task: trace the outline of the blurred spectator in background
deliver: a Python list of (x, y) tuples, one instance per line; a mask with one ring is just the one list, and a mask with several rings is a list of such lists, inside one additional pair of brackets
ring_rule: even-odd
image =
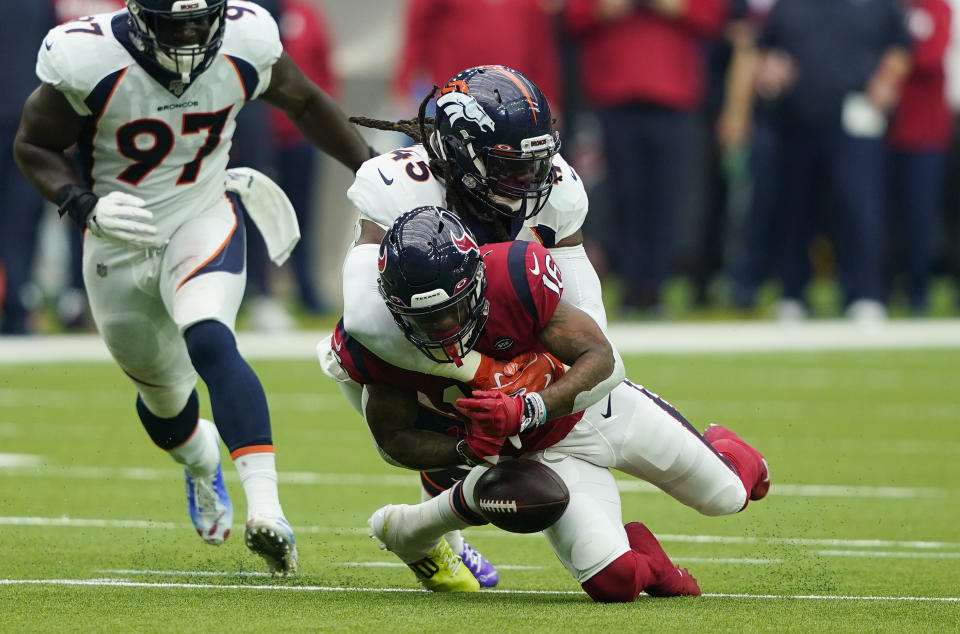
[[(0, 215), (0, 330), (1, 334), (28, 334), (32, 331), (31, 314), (42, 302), (41, 292), (32, 281), (32, 271), (37, 250), (39, 229), (45, 202), (26, 181), (12, 160), (12, 145), (24, 102), (35, 86), (36, 45), (54, 25), (97, 13), (110, 12), (124, 7), (124, 0), (32, 0), (4, 3), (6, 21), (14, 27), (0, 41), (0, 50), (7, 65), (4, 88), (0, 100)], [(57, 302), (58, 318), (65, 327), (81, 327), (85, 324), (86, 302), (80, 267), (81, 234), (75, 231), (68, 231), (70, 250), (68, 281)]]
[[(312, 144), (305, 139), (282, 111), (253, 101), (239, 115), (230, 166), (248, 166), (268, 174), (284, 191), (295, 208), (302, 238), (291, 255), (292, 275), (300, 306), (309, 314), (321, 313), (327, 308), (318, 295), (314, 269), (314, 219), (318, 212), (315, 207), (314, 188), (322, 159)], [(276, 17), (285, 50), (309, 78), (335, 97), (336, 81), (330, 67), (331, 44), (324, 16), (318, 3), (311, 0), (256, 0)], [(263, 331), (283, 331), (292, 329), (296, 325), (285, 304), (276, 294), (272, 276), (274, 272), (261, 237), (248, 217), (248, 281), (245, 305), (251, 328)]]
[[(70, 251), (66, 284), (59, 294), (56, 309), (58, 319), (63, 326), (69, 329), (82, 329), (89, 326), (87, 299), (82, 277), (82, 233), (74, 230), (62, 223), (58, 228), (65, 232)], [(125, 0), (53, 0), (56, 22), (60, 24), (95, 14), (111, 12), (125, 8)]]
[(907, 13), (907, 24), (913, 39), (912, 68), (902, 87), (899, 104), (891, 119), (888, 137), (890, 152), (888, 179), (890, 190), (890, 219), (891, 273), (905, 269), (907, 298), (910, 310), (915, 314), (925, 313), (928, 307), (927, 284), (934, 253), (934, 241), (943, 190), (943, 172), (946, 153), (951, 141), (953, 126), (953, 116), (947, 103), (944, 62), (951, 31), (951, 9), (945, 0), (903, 0)]
[(702, 195), (697, 205), (699, 219), (690, 223), (693, 234), (691, 276), (694, 287), (694, 305), (702, 307), (709, 303), (709, 288), (716, 275), (723, 272), (730, 253), (730, 235), (740, 223), (745, 205), (743, 194), (747, 183), (747, 144), (750, 127), (750, 93), (752, 86), (752, 68), (743, 62), (745, 55), (751, 52), (755, 54), (753, 25), (748, 18), (748, 0), (730, 0), (728, 18), (723, 37), (709, 43), (706, 48), (707, 56), (706, 92), (703, 108), (703, 117), (706, 129), (701, 141), (704, 185)]
[(810, 274), (808, 250), (811, 239), (817, 169), (823, 167), (840, 209), (839, 230), (834, 242), (850, 318), (867, 321), (884, 318), (882, 267), (884, 210), (884, 137), (887, 115), (896, 105), (901, 83), (909, 70), (910, 38), (897, 0), (778, 0), (759, 37), (758, 91), (771, 98), (779, 98), (774, 116), (783, 160), (781, 209), (784, 226), (781, 270), (784, 296), (778, 312), (781, 318), (802, 318), (807, 312), (803, 296)]
[[(960, 284), (960, 178), (945, 178), (941, 229), (938, 233), (937, 269), (950, 274), (955, 286)], [(945, 66), (947, 99), (954, 121), (954, 131), (947, 159), (945, 174), (952, 175), (960, 173), (960, 126), (958, 120), (960, 116), (960, 29), (957, 24), (956, 20), (952, 20), (951, 36), (946, 55)], [(953, 16), (960, 16), (960, 0), (948, 0)], [(960, 304), (960, 293), (956, 293), (955, 299)]]
[(433, 85), (442, 85), (451, 77), (463, 69), (483, 65), (502, 65), (518, 70), (532, 80), (551, 102), (555, 116), (560, 109), (559, 52), (551, 16), (560, 9), (561, 0), (407, 0), (402, 50), (392, 89), (401, 111), (405, 113), (416, 112), (420, 102)]
[(3, 304), (0, 319), (0, 334), (29, 334), (31, 330), (28, 317), (32, 307), (25, 301), (37, 239), (37, 232), (45, 201), (32, 188), (13, 161), (12, 147), (24, 102), (35, 87), (36, 81), (34, 70), (37, 45), (55, 23), (53, 8), (49, 3), (32, 0), (5, 3), (5, 20), (13, 27), (0, 40), (0, 48), (6, 67), (4, 74), (4, 88), (0, 96), (0, 199), (0, 300)]
[[(315, 253), (314, 219), (320, 211), (316, 208), (314, 191), (323, 156), (304, 138), (280, 109), (270, 109), (269, 116), (270, 129), (275, 148), (275, 180), (289, 197), (297, 214), (302, 238), (291, 255), (294, 280), (300, 304), (305, 311), (313, 315), (326, 311), (326, 304), (319, 295), (314, 273)], [(279, 23), (283, 47), (308, 77), (333, 97), (337, 98), (337, 81), (330, 67), (331, 44), (325, 18), (318, 3), (308, 0), (280, 0)]]
[[(292, 329), (296, 324), (284, 304), (274, 293), (269, 260), (265, 244), (254, 222), (247, 214), (245, 218), (247, 242), (247, 282), (244, 296), (243, 309), (253, 329), (264, 331), (283, 331)], [(276, 170), (276, 149), (270, 126), (271, 106), (260, 100), (253, 100), (248, 102), (236, 117), (236, 129), (233, 137), (228, 168), (239, 167), (250, 167), (266, 174), (279, 183)], [(279, 24), (280, 0), (255, 0), (258, 4), (269, 12)], [(299, 243), (294, 252), (300, 248)]]
[(722, 33), (727, 11), (727, 0), (568, 0), (565, 9), (565, 22), (580, 45), (581, 83), (600, 120), (611, 193), (609, 226), (614, 233), (602, 239), (610, 250), (612, 266), (624, 283), (623, 307), (627, 310), (660, 312), (660, 287), (671, 269), (674, 257), (676, 218), (690, 192), (696, 149), (696, 119), (704, 94), (703, 41)]
[(742, 217), (729, 223), (727, 229), (734, 234), (728, 267), (731, 283), (731, 300), (736, 308), (749, 309), (755, 305), (758, 288), (773, 271), (781, 240), (780, 193), (782, 174), (782, 155), (775, 117), (778, 96), (757, 92), (756, 77), (759, 58), (756, 43), (757, 35), (776, 0), (749, 0), (746, 4), (746, 18), (735, 22), (732, 57), (728, 71), (724, 104), (717, 122), (717, 136), (719, 145), (728, 156), (735, 159), (743, 149), (747, 148), (749, 190)]

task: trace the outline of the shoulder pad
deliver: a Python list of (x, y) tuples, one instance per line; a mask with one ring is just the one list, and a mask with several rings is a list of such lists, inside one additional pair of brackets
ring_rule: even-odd
[(132, 58), (114, 36), (111, 26), (111, 20), (116, 13), (95, 15), (60, 25), (52, 29), (41, 43), (37, 59), (36, 72), (39, 79), (63, 92), (75, 110), (82, 115), (90, 115), (89, 108), (82, 102), (104, 77), (133, 63)]
[(267, 89), (269, 82), (269, 71), (281, 56), (283, 51), (277, 23), (266, 9), (254, 3), (241, 0), (233, 0), (227, 5), (226, 22), (221, 53), (242, 59), (250, 64), (261, 74), (268, 73), (258, 89), (258, 95)]
[(421, 146), (412, 146), (383, 154), (366, 161), (357, 172), (355, 180), (347, 192), (348, 197), (360, 211), (360, 218), (371, 221), (388, 230), (400, 215), (419, 206), (444, 204), (445, 191), (438, 181), (423, 168), (429, 159)]
[(579, 230), (584, 222), (588, 209), (588, 199), (582, 180), (569, 164), (558, 153), (553, 159), (555, 182), (548, 201), (543, 210), (525, 222), (526, 227), (535, 228), (543, 225), (553, 231), (554, 242), (558, 242)]

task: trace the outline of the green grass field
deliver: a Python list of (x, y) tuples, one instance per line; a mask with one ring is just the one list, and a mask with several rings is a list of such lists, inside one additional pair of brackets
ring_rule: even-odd
[(271, 578), (242, 542), (243, 495), (231, 464), (223, 465), (237, 510), (235, 533), (222, 547), (207, 546), (194, 534), (184, 507), (182, 471), (150, 443), (135, 417), (133, 389), (111, 364), (0, 365), (0, 631), (276, 631), (287, 630), (435, 632), (460, 631), (784, 631), (957, 632), (960, 628), (960, 358), (955, 350), (941, 351), (638, 357), (627, 358), (628, 376), (668, 399), (698, 428), (715, 421), (729, 425), (768, 456), (774, 484), (769, 497), (734, 517), (705, 518), (637, 480), (622, 479), (624, 520), (644, 520), (661, 539), (670, 556), (699, 578), (704, 598), (655, 599), (642, 595), (634, 605), (593, 605), (554, 557), (543, 537), (512, 535), (487, 527), (469, 530), (466, 537), (502, 569), (498, 590), (448, 597), (419, 591), (411, 573), (366, 536), (365, 518), (385, 502), (418, 502), (417, 477), (381, 462), (362, 423), (314, 362), (252, 362), (264, 382), (271, 407), (284, 508), (297, 533), (301, 573), (294, 578)]

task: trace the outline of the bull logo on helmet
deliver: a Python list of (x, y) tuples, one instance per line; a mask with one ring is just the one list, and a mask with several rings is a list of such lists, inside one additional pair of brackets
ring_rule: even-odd
[(469, 253), (472, 251), (479, 253), (479, 248), (477, 244), (470, 234), (465, 231), (462, 236), (458, 237), (451, 231), (451, 237), (454, 245), (460, 252)]
[(386, 255), (386, 245), (381, 245), (378, 258), (378, 269), (379, 273), (383, 273), (385, 269), (386, 265), (387, 256)]
[(475, 98), (471, 95), (456, 91), (452, 91), (442, 95), (437, 100), (437, 107), (443, 111), (452, 126), (460, 119), (473, 123), (481, 129), (491, 132), (495, 130), (495, 122), (485, 111)]

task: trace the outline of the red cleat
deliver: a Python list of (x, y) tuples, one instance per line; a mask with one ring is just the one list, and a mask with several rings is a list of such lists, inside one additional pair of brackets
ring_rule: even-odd
[(694, 596), (701, 596), (701, 591), (696, 580), (685, 568), (681, 569), (673, 564), (656, 538), (645, 525), (639, 522), (632, 522), (625, 525), (626, 532), (631, 549), (642, 555), (649, 557), (652, 569), (656, 577), (656, 582), (642, 589), (649, 595), (656, 597)]
[(747, 448), (751, 454), (755, 455), (759, 463), (758, 475), (756, 483), (752, 486), (749, 496), (750, 500), (759, 500), (765, 497), (769, 490), (771, 484), (767, 462), (761, 453), (740, 438), (737, 434), (725, 427), (714, 424), (710, 424), (703, 434), (703, 438), (712, 444), (718, 440), (728, 440), (733, 441)]

